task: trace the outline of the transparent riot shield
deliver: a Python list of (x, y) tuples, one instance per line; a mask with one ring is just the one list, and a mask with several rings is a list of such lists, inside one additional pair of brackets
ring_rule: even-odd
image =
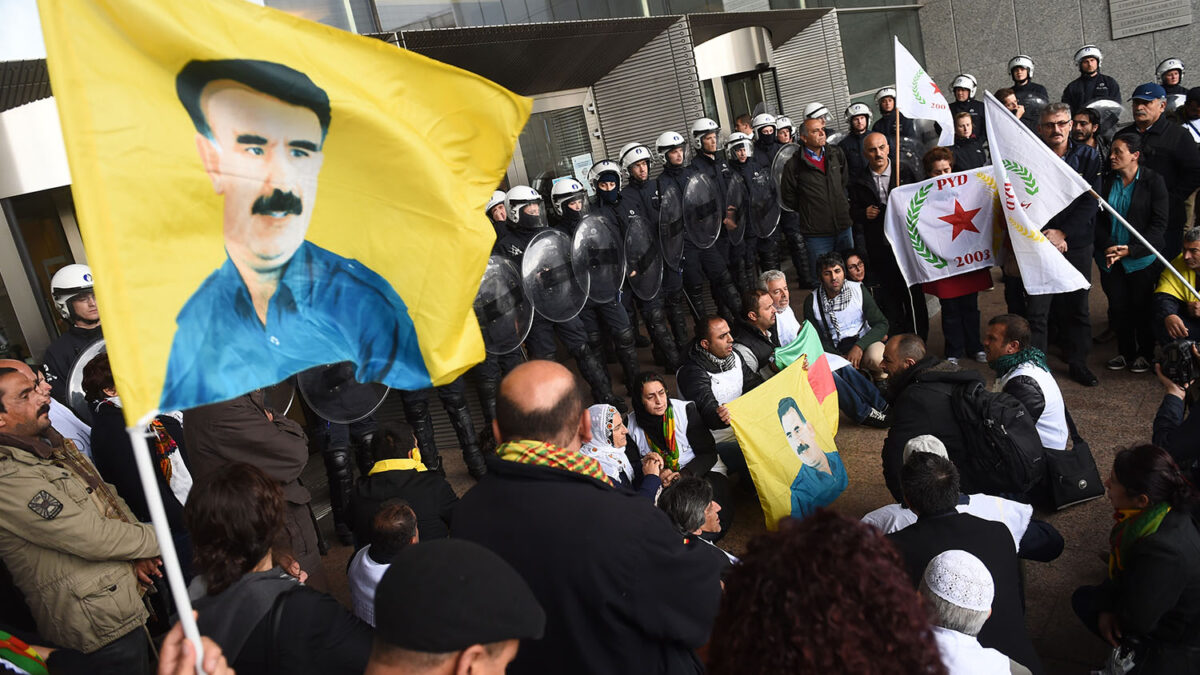
[(571, 261), (577, 278), (588, 278), (588, 297), (597, 303), (608, 303), (616, 300), (621, 289), (625, 274), (624, 247), (616, 226), (610, 219), (597, 211), (584, 217), (576, 229), (572, 240)]
[(316, 366), (297, 374), (297, 388), (308, 405), (316, 414), (328, 421), (336, 423), (351, 423), (369, 416), (381, 405), (390, 389), (384, 384), (359, 382), (355, 377), (355, 366), (351, 361)]
[(628, 285), (638, 299), (645, 301), (653, 300), (660, 292), (663, 275), (663, 260), (656, 230), (648, 221), (639, 214), (635, 214), (628, 219), (624, 242), (626, 263), (629, 271)]
[(708, 175), (696, 172), (690, 176), (685, 188), (683, 210), (685, 232), (692, 243), (700, 249), (710, 248), (716, 241), (719, 236), (724, 216), (724, 200), (715, 183)]
[(782, 210), (791, 211), (793, 210), (783, 203), (780, 189), (784, 170), (787, 164), (800, 148), (799, 144), (793, 143), (782, 145), (772, 161), (771, 170), (771, 175), (779, 206)]
[(682, 258), (685, 234), (683, 196), (674, 184), (659, 183), (663, 188), (660, 194), (659, 221), (659, 241), (665, 265), (678, 270)]
[(553, 322), (567, 321), (578, 315), (588, 299), (588, 278), (579, 278), (575, 273), (571, 260), (572, 241), (570, 237), (558, 230), (546, 230), (535, 235), (523, 254), (521, 266), (521, 277), (525, 294), (538, 314)]
[(741, 174), (737, 173), (732, 173), (727, 184), (726, 202), (733, 210), (731, 218), (735, 225), (733, 229), (725, 229), (730, 243), (736, 246), (744, 241), (746, 230), (750, 223), (750, 206), (749, 191)]
[(490, 256), (474, 303), (474, 307), (488, 353), (495, 354), (506, 354), (518, 348), (526, 338), (532, 324), (534, 308), (525, 296), (520, 274), (512, 261), (500, 256)]

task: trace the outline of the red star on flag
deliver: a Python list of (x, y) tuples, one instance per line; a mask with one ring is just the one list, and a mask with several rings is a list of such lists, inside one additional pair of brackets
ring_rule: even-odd
[(930, 83), (935, 94), (940, 94), (942, 93), (940, 89), (936, 83), (931, 80), (930, 79)]
[(982, 209), (978, 208), (971, 210), (967, 210), (963, 208), (956, 198), (954, 201), (954, 213), (944, 216), (940, 216), (939, 219), (953, 225), (952, 241), (956, 239), (959, 234), (965, 231), (979, 233), (979, 230), (972, 223), (974, 216)]

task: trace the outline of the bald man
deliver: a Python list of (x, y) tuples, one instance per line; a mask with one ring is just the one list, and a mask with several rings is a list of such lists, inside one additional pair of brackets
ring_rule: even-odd
[[(73, 442), (77, 450), (87, 458), (92, 460), (91, 447), (91, 428), (77, 417), (71, 409), (52, 398), (50, 402), (50, 411), (49, 415), (52, 427), (66, 438)], [(51, 386), (46, 380), (42, 368), (35, 372), (28, 364), (23, 361), (11, 359), (0, 359), (0, 368), (14, 368), (37, 383), (39, 392), (50, 393)]]
[(507, 672), (511, 674), (559, 672), (582, 673), (640, 672), (695, 673), (703, 670), (694, 650), (706, 642), (719, 603), (721, 567), (700, 549), (688, 549), (666, 515), (632, 492), (612, 486), (595, 460), (577, 452), (593, 433), (576, 378), (559, 363), (533, 360), (517, 367), (501, 382), (493, 431), (500, 444), (495, 455), (487, 458), (488, 474), (464, 496), (455, 513), (451, 537), (477, 541), (501, 556), (523, 576), (548, 615), (544, 638), (525, 642)]
[[(856, 230), (861, 231), (868, 260), (868, 283), (879, 288), (876, 298), (894, 333), (905, 332), (927, 333), (928, 320), (923, 309), (923, 294), (918, 304), (908, 290), (889, 243), (884, 233), (885, 216), (888, 196), (896, 184), (898, 169), (900, 185), (917, 182), (917, 177), (910, 168), (896, 161), (888, 140), (882, 133), (872, 132), (863, 139), (863, 150), (867, 165), (866, 169), (852, 176), (847, 190), (850, 212)], [(914, 311), (920, 311), (923, 319), (915, 319)]]

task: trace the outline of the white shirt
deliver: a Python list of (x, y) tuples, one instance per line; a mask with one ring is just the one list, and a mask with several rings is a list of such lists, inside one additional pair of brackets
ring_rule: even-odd
[(1183, 122), (1183, 125), (1191, 134), (1196, 143), (1200, 143), (1200, 119)]
[(888, 165), (881, 173), (877, 173), (871, 168), (871, 175), (874, 181), (878, 197), (883, 204), (887, 203), (890, 191), (893, 181), (891, 180), (892, 174), (892, 166), (889, 159)]
[(813, 304), (814, 315), (820, 326), (823, 325), (830, 334), (830, 338), (835, 345), (844, 338), (851, 337), (860, 337), (866, 334), (870, 327), (865, 318), (863, 307), (863, 293), (860, 282), (845, 280), (843, 292), (849, 294), (849, 299), (844, 309), (834, 312), (836, 319), (836, 332), (834, 322), (828, 315), (823, 306), (825, 292), (823, 288), (816, 288), (810, 296)]
[(1065, 406), (1061, 392), (1052, 374), (1032, 363), (1026, 362), (1013, 369), (1002, 378), (997, 381), (997, 385), (1000, 390), (1013, 378), (1019, 376), (1027, 376), (1035, 380), (1041, 390), (1044, 400), (1043, 411), (1036, 421), (1036, 427), (1044, 447), (1053, 450), (1066, 450), (1069, 434), (1065, 414)]
[(347, 573), (351, 596), (353, 613), (367, 623), (374, 627), (375, 591), (383, 575), (391, 565), (377, 563), (366, 554), (370, 546), (361, 549), (356, 553), (349, 566)]
[(79, 419), (72, 410), (55, 399), (51, 398), (49, 415), (52, 427), (66, 438), (70, 439), (81, 453), (90, 459), (92, 458), (90, 443), (91, 428)]
[[(967, 503), (961, 503), (956, 506), (958, 512), (972, 515), (983, 519), (1002, 523), (1008, 528), (1013, 538), (1015, 548), (1019, 551), (1020, 542), (1029, 526), (1033, 511), (1032, 506), (1018, 502), (981, 493), (967, 496)], [(865, 515), (861, 520), (888, 534), (904, 529), (917, 521), (917, 514), (899, 504), (889, 504)]]
[(982, 647), (977, 638), (935, 625), (933, 631), (942, 661), (950, 675), (1011, 675), (1010, 659), (1002, 653), (994, 649)]
[(782, 347), (786, 347), (797, 338), (801, 329), (801, 324), (797, 319), (793, 310), (790, 306), (782, 309), (776, 309), (776, 323), (779, 340)]

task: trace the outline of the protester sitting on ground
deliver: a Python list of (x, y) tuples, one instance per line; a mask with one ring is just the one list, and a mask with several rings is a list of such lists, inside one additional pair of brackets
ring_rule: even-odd
[(407, 546), (418, 543), (420, 535), (416, 513), (403, 499), (390, 499), (382, 504), (372, 522), (368, 545), (359, 550), (350, 561), (347, 572), (352, 608), (355, 615), (370, 625), (375, 626), (375, 593), (377, 585), (398, 553)]
[(193, 488), (185, 508), (185, 520), (192, 537), (197, 576), (191, 586), (200, 632), (217, 642), (236, 671), (244, 673), (275, 672), (363, 673), (370, 651), (371, 629), (332, 598), (303, 584), (306, 573), (289, 553), (285, 523), (287, 504), (278, 483), (250, 464), (231, 463), (219, 468)]
[(719, 533), (721, 529), (719, 514), (722, 508), (713, 498), (713, 489), (707, 481), (693, 476), (681, 476), (679, 480), (673, 482), (671, 486), (663, 490), (656, 505), (665, 512), (683, 536), (684, 546), (700, 548), (716, 558), (720, 564), (726, 565), (736, 562), (736, 558), (711, 543), (705, 536)]
[(773, 359), (775, 349), (781, 346), (780, 340), (775, 332), (776, 317), (774, 301), (767, 291), (759, 289), (752, 289), (743, 293), (741, 297), (740, 315), (734, 323), (732, 332), (736, 345), (746, 348), (739, 353), (748, 357), (750, 367), (764, 380), (768, 379), (779, 370)]
[(1045, 354), (1031, 344), (1030, 324), (1022, 317), (1012, 314), (1001, 314), (989, 320), (984, 345), (989, 364), (997, 375), (996, 383), (1000, 390), (1016, 398), (1036, 422), (1037, 432), (1045, 450), (1066, 451), (1070, 435), (1066, 417), (1066, 409), (1060, 389), (1047, 364)]
[[(980, 374), (927, 354), (924, 341), (914, 334), (900, 334), (889, 339), (884, 352), (882, 365), (889, 373), (887, 397), (891, 404), (889, 418), (892, 424), (882, 449), (882, 464), (886, 485), (895, 499), (901, 502), (900, 476), (905, 445), (914, 437), (927, 434), (937, 437), (946, 445), (952, 457), (966, 447), (966, 440), (955, 415), (952, 399), (955, 388), (960, 384), (983, 381)], [(967, 479), (962, 487), (967, 494), (978, 492), (974, 481)]]
[(916, 523), (887, 537), (902, 553), (914, 588), (919, 584), (930, 561), (939, 554), (948, 550), (961, 549), (977, 557), (986, 565), (995, 583), (996, 592), (991, 615), (978, 635), (980, 644), (997, 650), (1036, 673), (1041, 672), (1041, 666), (1025, 626), (1024, 603), (1019, 563), (1007, 528), (1003, 524), (956, 511), (960, 494), (958, 472), (951, 461), (930, 453), (917, 452), (903, 466), (901, 479), (905, 502), (919, 517)]
[(769, 270), (762, 273), (759, 278), (759, 288), (769, 294), (774, 305), (775, 315), (775, 330), (780, 346), (786, 346), (797, 338), (801, 329), (801, 322), (797, 318), (794, 311), (790, 306), (790, 292), (785, 274), (778, 270)]
[[(1161, 273), (1153, 298), (1153, 324), (1158, 343), (1163, 344), (1176, 339), (1187, 338), (1200, 341), (1200, 301), (1165, 268)], [(1193, 289), (1197, 289), (1197, 272), (1200, 268), (1200, 227), (1194, 227), (1185, 231), (1182, 236), (1182, 253), (1172, 261), (1172, 265), (1184, 278)]]
[[(92, 436), (93, 462), (103, 478), (114, 486), (140, 522), (150, 523), (151, 517), (137, 469), (133, 448), (127, 432), (120, 399), (117, 393), (107, 353), (101, 353), (84, 367), (82, 385), (86, 397), (93, 412)], [(180, 420), (174, 415), (158, 415), (146, 429), (148, 445), (154, 459), (155, 475), (168, 523), (185, 578), (191, 580), (191, 544), (183, 520), (183, 511), (192, 483)]]
[(1109, 162), (1112, 170), (1104, 175), (1101, 193), (1113, 208), (1148, 241), (1152, 249), (1143, 244), (1115, 217), (1105, 210), (1101, 211), (1096, 225), (1094, 254), (1100, 271), (1101, 283), (1108, 301), (1109, 324), (1117, 337), (1118, 354), (1106, 363), (1108, 370), (1122, 370), (1128, 367), (1134, 374), (1150, 371), (1155, 345), (1152, 304), (1153, 291), (1162, 266), (1156, 259), (1154, 250), (1163, 250), (1169, 199), (1165, 182), (1157, 172), (1140, 164), (1144, 140), (1134, 132), (1122, 132), (1113, 139)]
[(755, 537), (725, 579), (725, 592), (709, 646), (708, 672), (713, 675), (742, 675), (748, 673), (852, 673), (863, 675), (943, 672), (926, 610), (905, 574), (899, 553), (875, 529), (823, 508), (803, 520), (783, 519), (778, 530)]
[[(1161, 364), (1156, 364), (1155, 371), (1165, 390), (1165, 395), (1154, 418), (1152, 442), (1167, 451), (1186, 474), (1191, 476), (1195, 484), (1200, 477), (1200, 395), (1200, 391), (1189, 392), (1193, 383), (1177, 383), (1164, 373)], [(1200, 371), (1200, 350), (1194, 345), (1190, 347), (1193, 368)]]
[(370, 540), (371, 524), (383, 504), (394, 499), (403, 499), (416, 514), (422, 540), (427, 541), (448, 537), (458, 497), (444, 476), (424, 466), (411, 429), (407, 424), (393, 422), (382, 425), (372, 438), (370, 449), (374, 464), (368, 473), (357, 480), (351, 500), (351, 522), (357, 547), (365, 546)]
[(884, 374), (881, 365), (884, 342), (889, 330), (888, 320), (876, 304), (872, 296), (863, 292), (861, 284), (845, 279), (845, 264), (840, 254), (833, 252), (822, 255), (817, 262), (821, 287), (813, 291), (804, 307), (804, 317), (817, 328), (825, 351), (842, 355), (856, 368), (869, 372), (877, 379)]
[[(1043, 562), (1049, 562), (1060, 557), (1064, 547), (1064, 541), (1060, 533), (1049, 523), (1032, 518), (1033, 506), (996, 496), (981, 494), (961, 494), (955, 507), (957, 511), (1004, 524), (1012, 536), (1019, 558)], [(867, 514), (861, 520), (874, 526), (886, 535), (904, 529), (917, 521), (917, 514), (903, 504), (888, 504)], [(909, 440), (904, 449), (903, 457), (906, 464), (913, 453), (926, 452), (948, 460), (949, 456), (943, 443), (933, 435), (922, 435)]]
[(473, 542), (450, 539), (405, 548), (398, 554), (376, 589), (377, 623), (370, 661), (364, 675), (385, 675), (500, 674), (518, 653), (520, 640), (539, 640), (544, 634), (547, 617), (531, 589), (514, 568), (496, 554)]
[(1137, 673), (1200, 673), (1200, 549), (1200, 532), (1194, 515), (1198, 500), (1194, 489), (1167, 452), (1153, 445), (1142, 445), (1117, 452), (1106, 485), (1117, 523), (1112, 527), (1107, 579), (1099, 586), (1081, 586), (1072, 597), (1072, 606), (1084, 625), (1112, 646), (1132, 646)]
[[(605, 404), (594, 404), (587, 409), (591, 419), (592, 439), (581, 446), (580, 453), (598, 461), (613, 485), (634, 490), (639, 494), (653, 500), (662, 486), (661, 474), (664, 468), (664, 461), (657, 452), (649, 452), (643, 457), (638, 457), (636, 447), (628, 443), (629, 431), (620, 412), (612, 406)], [(641, 465), (640, 470), (635, 469), (635, 461)], [(635, 389), (634, 396), (640, 398)]]
[[(545, 637), (524, 645), (507, 671), (513, 675), (529, 673), (638, 672), (650, 669), (665, 673), (697, 672), (701, 667), (694, 650), (707, 642), (720, 600), (720, 567), (701, 551), (680, 546), (679, 534), (668, 517), (647, 500), (612, 486), (596, 460), (578, 453), (579, 447), (591, 437), (590, 421), (575, 377), (562, 364), (534, 359), (518, 366), (501, 381), (493, 430), (501, 445), (488, 458), (488, 475), (464, 495), (456, 511), (452, 536), (484, 545), (512, 565), (525, 580), (547, 613)], [(379, 631), (383, 631), (382, 612), (376, 612)], [(377, 593), (377, 604), (384, 601), (382, 587)]]
[(1029, 674), (1029, 670), (998, 651), (980, 645), (977, 636), (990, 615), (995, 591), (993, 580), (986, 566), (974, 555), (962, 550), (949, 550), (934, 557), (926, 568), (918, 590), (934, 614), (934, 635), (948, 675), (990, 675)]
[(877, 300), (876, 295), (876, 291), (879, 285), (868, 282), (866, 259), (861, 251), (857, 248), (844, 252), (843, 256), (846, 265), (845, 272), (845, 276), (847, 280), (861, 283), (864, 293)]
[(681, 473), (705, 478), (712, 486), (717, 503), (721, 505), (720, 518), (722, 535), (732, 523), (734, 510), (726, 468), (719, 458), (713, 434), (706, 429), (694, 402), (670, 398), (663, 375), (647, 371), (640, 376), (638, 390), (641, 394), (635, 398), (628, 428), (628, 443), (645, 459), (654, 455), (659, 456), (664, 465), (660, 473), (663, 485), (670, 485)]

